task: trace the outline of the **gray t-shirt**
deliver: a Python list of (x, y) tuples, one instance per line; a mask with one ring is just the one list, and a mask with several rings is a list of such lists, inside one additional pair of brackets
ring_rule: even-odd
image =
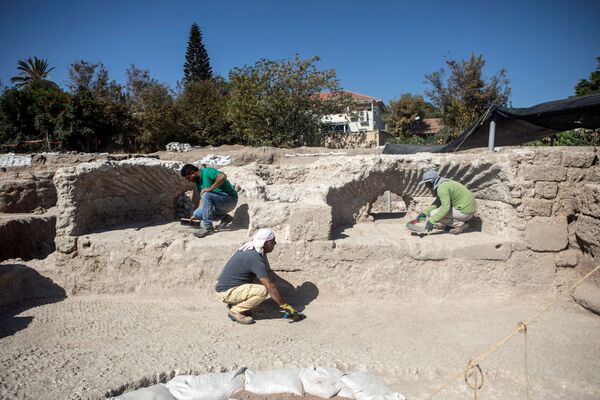
[(245, 251), (237, 251), (228, 261), (225, 265), (218, 279), (216, 287), (216, 292), (224, 292), (231, 288), (239, 286), (243, 284), (253, 283), (256, 278), (268, 277), (268, 268), (267, 263), (263, 256), (253, 249)]

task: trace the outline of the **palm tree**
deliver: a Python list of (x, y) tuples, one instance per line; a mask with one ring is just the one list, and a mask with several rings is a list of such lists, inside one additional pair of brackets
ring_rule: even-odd
[(25, 61), (19, 59), (17, 68), (20, 72), (19, 75), (11, 78), (11, 82), (15, 83), (17, 87), (21, 87), (37, 81), (44, 80), (55, 67), (48, 69), (48, 61), (44, 59), (39, 59), (35, 56), (34, 59), (29, 58)]

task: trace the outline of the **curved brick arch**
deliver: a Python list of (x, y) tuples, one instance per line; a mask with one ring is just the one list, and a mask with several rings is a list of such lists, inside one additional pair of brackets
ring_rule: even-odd
[(73, 251), (77, 236), (125, 223), (159, 220), (172, 220), (175, 216), (176, 203), (179, 196), (189, 188), (189, 184), (179, 174), (180, 164), (175, 162), (164, 162), (146, 159), (116, 162), (112, 161), (81, 164), (75, 167), (58, 170), (54, 178), (58, 196), (58, 208), (56, 240), (57, 249), (64, 252)]
[(365, 170), (358, 179), (354, 179), (340, 186), (332, 188), (326, 194), (326, 203), (332, 207), (332, 222), (334, 227), (353, 225), (362, 207), (372, 203), (383, 193), (388, 190), (402, 197), (406, 201), (416, 197), (430, 196), (427, 189), (419, 183), (424, 172), (429, 169), (436, 169), (441, 175), (461, 182), (476, 194), (481, 191), (496, 184), (506, 184), (507, 178), (499, 165), (489, 162), (471, 162), (467, 161), (460, 163), (455, 162), (426, 164), (416, 165), (399, 160), (381, 167), (380, 163), (370, 170)]

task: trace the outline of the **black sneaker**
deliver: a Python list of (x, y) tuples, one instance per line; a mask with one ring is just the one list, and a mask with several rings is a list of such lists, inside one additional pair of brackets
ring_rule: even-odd
[(232, 224), (233, 220), (233, 217), (228, 214), (225, 214), (222, 218), (219, 225), (218, 224), (219, 229), (225, 229), (229, 228)]
[(210, 227), (206, 227), (202, 226), (197, 232), (193, 233), (194, 236), (200, 238), (202, 238), (214, 233), (214, 228)]

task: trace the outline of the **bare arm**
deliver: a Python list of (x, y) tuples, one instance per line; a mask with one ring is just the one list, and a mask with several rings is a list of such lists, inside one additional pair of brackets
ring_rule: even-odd
[(279, 292), (276, 286), (270, 277), (262, 277), (264, 278), (259, 278), (260, 283), (264, 285), (272, 299), (280, 306), (286, 304), (285, 300), (283, 298)]

